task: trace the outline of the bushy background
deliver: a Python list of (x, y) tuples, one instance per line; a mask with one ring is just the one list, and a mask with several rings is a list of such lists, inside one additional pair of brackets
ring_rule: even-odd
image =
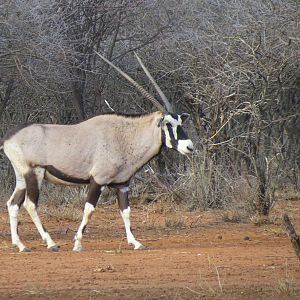
[[(154, 91), (134, 57), (132, 52), (136, 50), (161, 87), (177, 112), (188, 112), (192, 117), (185, 127), (195, 144), (196, 150), (192, 157), (186, 158), (170, 151), (163, 151), (163, 155), (144, 167), (133, 181), (132, 194), (148, 202), (166, 198), (186, 204), (189, 209), (230, 208), (249, 210), (267, 215), (276, 198), (276, 192), (287, 188), (299, 190), (300, 144), (300, 78), (299, 57), (300, 33), (299, 5), (297, 0), (167, 0), (163, 1), (97, 0), (2, 0), (0, 6), (0, 126), (2, 137), (8, 128), (20, 123), (31, 122), (72, 124), (92, 116), (113, 110), (122, 113), (149, 112), (155, 110), (151, 103), (141, 97), (135, 89), (95, 55), (94, 50), (103, 54), (155, 95)], [(14, 185), (13, 172), (6, 158), (1, 152), (1, 185), (3, 204)], [(75, 198), (73, 191), (50, 186), (54, 193), (45, 192), (49, 202)], [(84, 190), (79, 195), (84, 196)]]

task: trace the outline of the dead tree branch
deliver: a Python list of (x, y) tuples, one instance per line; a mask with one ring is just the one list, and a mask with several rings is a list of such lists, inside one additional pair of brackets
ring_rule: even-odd
[(296, 254), (299, 260), (300, 258), (300, 239), (295, 230), (287, 214), (284, 214), (283, 217), (283, 221), (286, 228), (286, 230), (290, 238)]

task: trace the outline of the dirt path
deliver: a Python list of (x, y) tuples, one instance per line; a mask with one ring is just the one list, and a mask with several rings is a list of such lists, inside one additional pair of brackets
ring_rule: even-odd
[[(281, 226), (278, 218), (274, 217), (275, 224), (257, 226), (252, 223), (225, 223), (220, 213), (159, 212), (155, 210), (133, 209), (133, 221), (135, 236), (150, 248), (145, 251), (133, 251), (122, 238), (124, 234), (122, 222), (117, 209), (113, 207), (100, 207), (95, 214), (85, 236), (84, 243), (85, 251), (81, 253), (72, 253), (73, 236), (79, 222), (49, 219), (43, 216), (44, 222), (48, 230), (61, 247), (59, 253), (50, 253), (44, 248), (34, 227), (24, 212), (22, 213), (20, 231), (23, 242), (32, 249), (32, 253), (19, 253), (10, 247), (9, 226), (6, 213), (1, 208), (0, 219), (0, 299), (181, 299), (262, 299), (271, 297), (275, 299), (300, 299), (300, 264), (294, 253), (289, 240)], [(300, 201), (291, 201), (288, 207), (297, 229), (300, 233)]]

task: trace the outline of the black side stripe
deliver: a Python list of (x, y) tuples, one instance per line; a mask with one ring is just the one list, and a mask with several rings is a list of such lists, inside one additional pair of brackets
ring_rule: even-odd
[(43, 167), (52, 175), (57, 178), (66, 182), (77, 184), (86, 184), (90, 183), (90, 179), (76, 178), (67, 174), (64, 173), (57, 169), (53, 166), (52, 165), (48, 165)]

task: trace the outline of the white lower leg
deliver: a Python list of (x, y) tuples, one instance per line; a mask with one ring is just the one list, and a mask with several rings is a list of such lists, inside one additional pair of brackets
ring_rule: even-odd
[(131, 231), (130, 214), (131, 211), (129, 206), (128, 208), (123, 210), (124, 211), (120, 211), (125, 227), (126, 234), (128, 243), (134, 245), (134, 249), (141, 249), (145, 247), (141, 244), (141, 243), (137, 241)]
[(82, 244), (81, 244), (83, 233), (84, 230), (87, 225), (92, 214), (95, 209), (95, 207), (91, 204), (87, 202), (85, 205), (82, 222), (81, 223), (77, 232), (74, 238), (75, 241), (73, 251), (79, 252), (82, 251)]
[(18, 247), (20, 252), (24, 251), (26, 249), (25, 245), (21, 242), (17, 231), (18, 225), (18, 218), (19, 207), (17, 204), (13, 205), (8, 204), (8, 209), (10, 221), (10, 225), (12, 242), (13, 245)]
[(24, 204), (25, 209), (26, 209), (35, 225), (43, 240), (47, 245), (47, 249), (56, 247), (56, 245), (54, 241), (52, 239), (47, 231), (46, 232), (43, 226), (37, 213), (36, 206), (32, 201), (27, 198), (26, 197)]
[(20, 207), (24, 199), (25, 191), (26, 187), (25, 180), (22, 174), (12, 161), (11, 161), (15, 173), (16, 179), (16, 186), (14, 191), (7, 203), (8, 213), (9, 213), (10, 225), (12, 243), (13, 245), (18, 247), (20, 252), (29, 250), (20, 240), (18, 233), (18, 215)]

